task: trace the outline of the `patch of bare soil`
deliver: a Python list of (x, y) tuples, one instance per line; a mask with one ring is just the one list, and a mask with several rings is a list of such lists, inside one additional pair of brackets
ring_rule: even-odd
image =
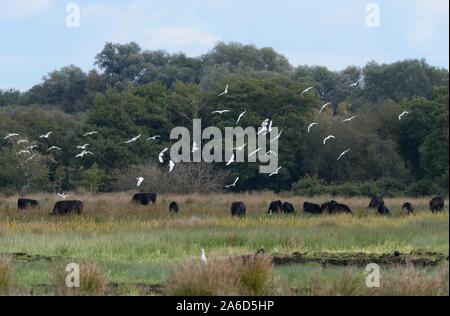
[(8, 257), (14, 260), (20, 260), (30, 262), (34, 262), (42, 260), (47, 261), (52, 261), (54, 258), (46, 256), (36, 255), (32, 255), (25, 253), (2, 253), (1, 252), (0, 257)]

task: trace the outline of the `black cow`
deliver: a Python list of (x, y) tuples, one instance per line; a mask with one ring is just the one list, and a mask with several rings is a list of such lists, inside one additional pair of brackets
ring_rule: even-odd
[(75, 214), (81, 214), (83, 210), (83, 203), (84, 202), (75, 200), (73, 201), (58, 201), (55, 205), (51, 214), (52, 215), (67, 215), (72, 213)]
[(333, 200), (331, 200), (331, 201), (323, 203), (321, 206), (322, 212), (326, 212), (331, 213), (333, 212), (329, 209), (336, 204), (337, 204), (337, 202)]
[(304, 202), (303, 206), (303, 210), (305, 213), (316, 214), (321, 214), (322, 212), (321, 206), (320, 205), (307, 202)]
[(383, 215), (389, 215), (390, 213), (389, 209), (386, 207), (384, 202), (380, 204), (379, 205), (377, 209), (378, 214)]
[(36, 200), (31, 199), (27, 199), (19, 198), (18, 201), (18, 209), (21, 210), (32, 208), (38, 208), (39, 206), (39, 202)]
[(284, 202), (283, 207), (283, 212), (286, 214), (291, 214), (295, 213), (295, 210), (293, 204), (292, 204), (288, 202)]
[(342, 213), (353, 214), (351, 210), (347, 205), (339, 203), (337, 203), (333, 205), (330, 210), (331, 211), (330, 214), (340, 214)]
[(402, 207), (401, 212), (403, 215), (407, 215), (414, 214), (414, 210), (412, 204), (408, 202), (405, 202)]
[(442, 211), (444, 209), (445, 201), (443, 197), (441, 196), (440, 196), (432, 199), (429, 204), (430, 209), (433, 213)]
[(156, 204), (157, 197), (157, 193), (138, 193), (134, 195), (131, 201), (131, 203), (138, 204), (146, 206), (150, 203), (155, 204)]
[(383, 197), (379, 196), (373, 196), (369, 204), (368, 208), (375, 209), (379, 207), (382, 202), (384, 205), (384, 201)]
[(169, 212), (179, 213), (177, 212), (179, 212), (179, 208), (177, 203), (176, 202), (172, 202), (169, 206)]
[(272, 201), (270, 204), (268, 211), (269, 214), (278, 213), (278, 214), (282, 212), (283, 210), (283, 205), (282, 201), (278, 200), (279, 201)]
[(231, 213), (233, 217), (241, 217), (245, 216), (246, 212), (246, 207), (244, 203), (240, 201), (241, 202), (233, 202), (231, 208)]

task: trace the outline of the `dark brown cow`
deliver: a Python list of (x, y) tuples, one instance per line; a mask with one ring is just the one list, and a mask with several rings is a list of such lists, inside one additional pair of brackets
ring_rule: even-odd
[(134, 195), (131, 201), (131, 203), (136, 204), (138, 204), (146, 206), (151, 203), (154, 204), (156, 204), (157, 197), (157, 193), (138, 193)]
[(63, 215), (76, 214), (80, 215), (82, 213), (83, 209), (83, 203), (84, 202), (75, 200), (73, 201), (58, 201), (55, 205), (51, 214), (52, 215)]
[(37, 200), (20, 198), (18, 200), (18, 209), (21, 210), (32, 208), (39, 208), (39, 203)]
[(233, 202), (231, 208), (231, 213), (233, 217), (244, 217), (246, 214), (246, 208), (245, 204), (241, 201), (239, 202)]
[(429, 204), (430, 209), (433, 213), (442, 211), (443, 210), (445, 205), (445, 201), (443, 197), (441, 196), (440, 196), (432, 199)]

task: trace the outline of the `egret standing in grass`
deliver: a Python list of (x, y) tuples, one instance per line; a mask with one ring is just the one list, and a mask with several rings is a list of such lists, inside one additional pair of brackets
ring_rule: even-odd
[(203, 249), (201, 249), (201, 254), (200, 261), (202, 265), (206, 266), (207, 264), (207, 259), (205, 254), (205, 250)]

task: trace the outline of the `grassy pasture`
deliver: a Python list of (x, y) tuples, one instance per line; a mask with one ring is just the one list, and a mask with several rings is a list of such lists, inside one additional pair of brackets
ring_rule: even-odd
[[(333, 198), (350, 206), (355, 214), (334, 216), (311, 216), (302, 214), (301, 207), (304, 201), (319, 203), (332, 199), (326, 196), (313, 198), (278, 196), (271, 193), (194, 195), (184, 196), (160, 195), (156, 206), (145, 207), (133, 206), (129, 203), (132, 193), (115, 193), (98, 195), (74, 194), (69, 198), (83, 200), (85, 204), (84, 215), (76, 217), (52, 217), (48, 215), (57, 199), (54, 195), (40, 194), (30, 197), (40, 200), (40, 209), (21, 212), (16, 209), (17, 197), (0, 197), (0, 254), (24, 253), (33, 256), (32, 260), (14, 259), (12, 263), (15, 269), (15, 287), (26, 291), (53, 282), (55, 263), (84, 262), (96, 262), (107, 273), (110, 282), (130, 284), (122, 294), (138, 294), (132, 284), (160, 284), (166, 279), (172, 266), (198, 259), (201, 247), (205, 249), (208, 257), (221, 258), (254, 253), (261, 248), (269, 254), (316, 253), (363, 253), (372, 254), (422, 252), (436, 252), (449, 255), (449, 225), (448, 208), (442, 214), (432, 214), (428, 209), (429, 198), (398, 198), (385, 200), (392, 213), (389, 217), (380, 217), (372, 210), (367, 210), (368, 198)], [(363, 294), (364, 267), (348, 267), (305, 265), (275, 266), (275, 273), (286, 278), (291, 286), (298, 289), (307, 289), (319, 279), (326, 284), (338, 284), (343, 277), (350, 275), (361, 282), (350, 294)], [(270, 216), (266, 214), (269, 202), (276, 199), (288, 200), (296, 207), (296, 215), (288, 216), (284, 215)], [(247, 206), (247, 217), (242, 219), (231, 218), (229, 209), (232, 201), (244, 201)], [(387, 267), (382, 267), (385, 276), (393, 278), (409, 271), (407, 267)], [(400, 209), (405, 200), (411, 202), (416, 210), (416, 214), (408, 217), (401, 216)], [(442, 273), (442, 267), (426, 267), (419, 270), (424, 276), (432, 278)], [(168, 206), (171, 201), (177, 201), (180, 206), (180, 214), (168, 214)], [(327, 294), (325, 289), (312, 294)], [(339, 294), (335, 288), (327, 290)]]

